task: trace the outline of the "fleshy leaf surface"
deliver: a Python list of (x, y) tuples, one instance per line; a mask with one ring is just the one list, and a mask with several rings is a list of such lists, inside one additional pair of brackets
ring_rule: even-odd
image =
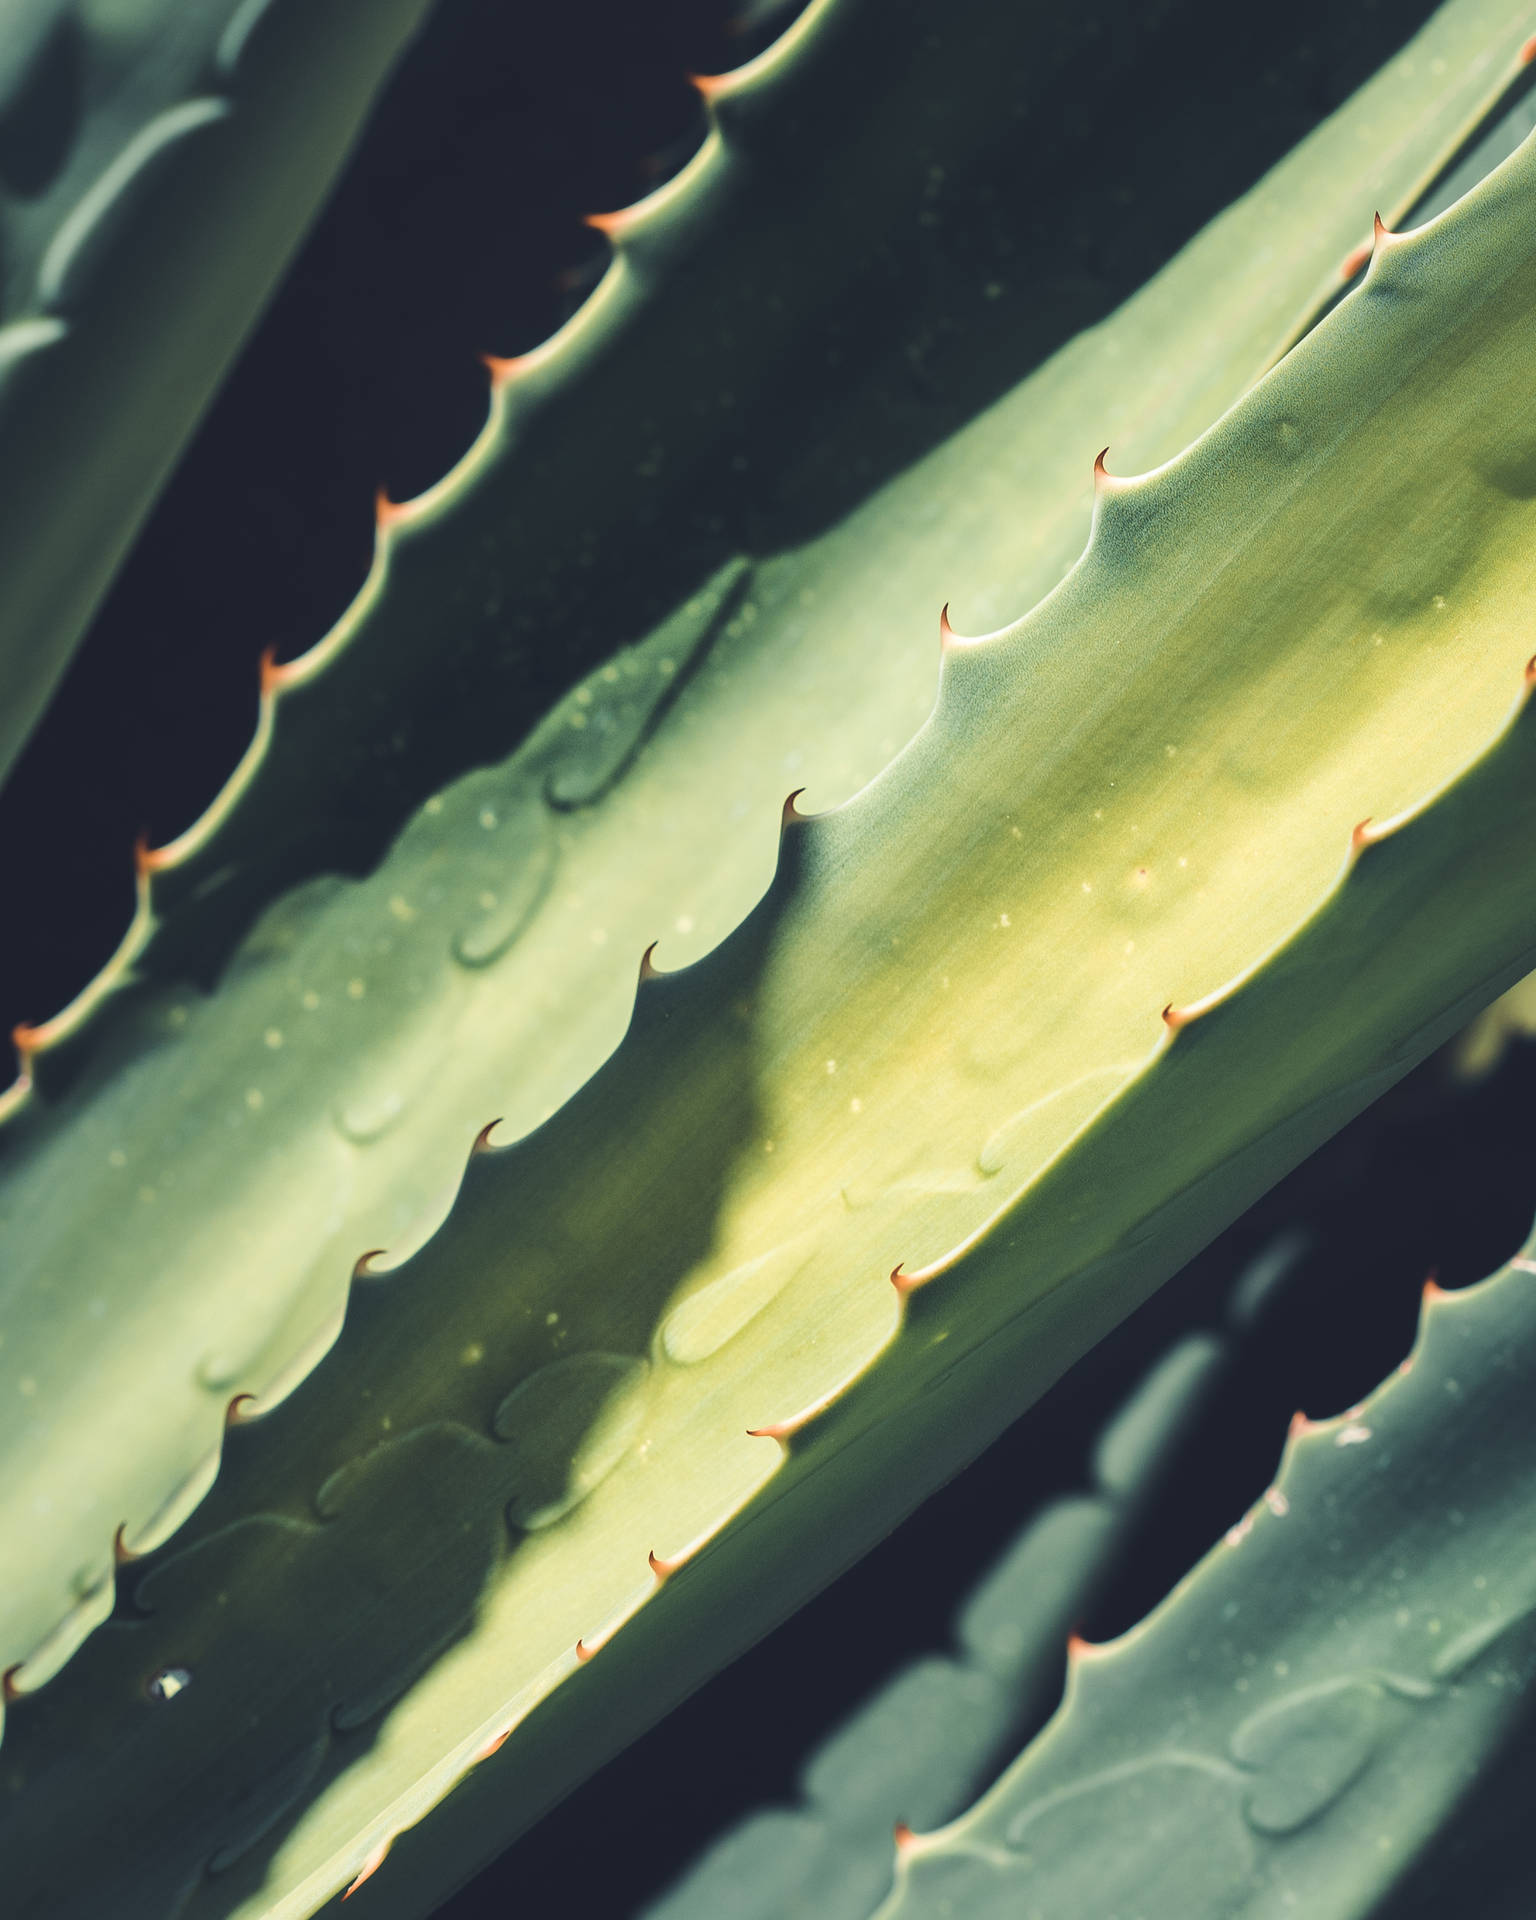
[[(15, 1709), (6, 1855), (22, 1900), (62, 1915), (100, 1903), (88, 1863), (111, 1861), (117, 1889), (175, 1883), (189, 1913), (308, 1913), (483, 1759), (481, 1772), (432, 1825), (449, 1849), (495, 1797), (504, 1830), (881, 1533), (1241, 1206), (1531, 964), (1536, 932), (1527, 879), (1536, 798), (1527, 697), (1532, 419), (1528, 311), (1536, 283), (1536, 151), (1527, 146), (1449, 214), (1411, 236), (1382, 235), (1364, 285), (1190, 450), (1136, 481), (1098, 474), (1093, 538), (1080, 564), (1031, 615), (981, 643), (947, 638), (937, 708), (914, 742), (855, 801), (812, 820), (790, 815), (773, 887), (736, 933), (690, 969), (644, 980), (625, 1044), (551, 1121), (511, 1147), (475, 1155), (445, 1227), (395, 1273), (356, 1285), (340, 1339), (285, 1405), (235, 1431), (214, 1492), (141, 1582), (149, 1614), (97, 1635), (51, 1686)], [(260, 1724), (246, 1756), (209, 1769), (197, 1727), (151, 1733), (144, 1676), (198, 1672), (219, 1724)], [(535, 1383), (577, 1362), (590, 1401), (578, 1436), (530, 1410), (563, 1396)], [(144, 1742), (130, 1793), (93, 1795), (90, 1770), (128, 1738)], [(356, 1896), (382, 1912), (420, 1900), (410, 1876), (378, 1874)], [(400, 1517), (383, 1570), (372, 1557), (381, 1524), (347, 1526), (349, 1503)], [(354, 1592), (370, 1581), (393, 1599), (356, 1645)], [(219, 1622), (232, 1596), (268, 1639), (263, 1658)], [(98, 1843), (75, 1846), (79, 1806), (101, 1804)], [(489, 1754), (548, 1695), (549, 1709)]]

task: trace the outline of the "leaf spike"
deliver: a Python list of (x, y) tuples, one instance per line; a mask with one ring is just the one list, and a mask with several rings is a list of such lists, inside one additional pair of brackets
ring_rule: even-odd
[(22, 1663), (17, 1662), (8, 1667), (0, 1677), (0, 1698), (7, 1702), (15, 1701), (23, 1696), (23, 1689), (17, 1684), (16, 1677), (20, 1670)]
[(919, 1848), (920, 1838), (905, 1821), (897, 1821), (893, 1828), (893, 1837), (898, 1858), (908, 1857)]
[(11, 1033), (12, 1043), (18, 1057), (21, 1076), (29, 1076), (31, 1062), (35, 1054), (46, 1042), (47, 1023), (37, 1026), (22, 1022), (14, 1026)]
[(834, 1388), (807, 1407), (782, 1420), (746, 1430), (751, 1437), (768, 1437), (782, 1443), (817, 1417), (841, 1395), (841, 1388)]
[(1524, 42), (1520, 49), (1517, 58), (1517, 63), (1522, 67), (1536, 62), (1536, 35)]
[(493, 389), (499, 389), (510, 383), (529, 363), (529, 356), (497, 356), (482, 353), (479, 358), (490, 374)]
[(622, 208), (610, 212), (585, 214), (582, 218), (583, 224), (607, 237), (612, 242), (616, 242), (633, 223), (634, 208)]
[(384, 1256), (387, 1250), (383, 1248), (372, 1248), (359, 1255), (354, 1264), (351, 1277), (353, 1282), (380, 1277), (371, 1265), (373, 1260)]
[(903, 1297), (923, 1284), (926, 1276), (919, 1274), (910, 1274), (905, 1271), (903, 1263), (898, 1263), (891, 1271), (889, 1278), (898, 1295)]
[(689, 85), (693, 87), (707, 106), (712, 104), (716, 98), (729, 89), (730, 74), (703, 75), (689, 72), (685, 77)]
[(1292, 1415), (1287, 1431), (1287, 1441), (1298, 1440), (1317, 1428), (1323, 1423), (1311, 1419), (1304, 1411), (1298, 1409)]
[(344, 1891), (342, 1899), (348, 1898), (376, 1873), (383, 1863), (391, 1847), (393, 1839), (392, 1835), (381, 1842), (370, 1852), (358, 1873)]
[(1424, 1281), (1421, 1292), (1422, 1307), (1426, 1310), (1439, 1301), (1447, 1297), (1447, 1290), (1439, 1284), (1432, 1272)]
[(476, 1765), (492, 1757), (507, 1742), (514, 1728), (510, 1725), (491, 1737), (486, 1742), (473, 1756), (471, 1764)]
[(1384, 836), (1381, 828), (1373, 828), (1371, 817), (1367, 816), (1356, 823), (1351, 832), (1350, 851), (1354, 855)]
[(172, 857), (166, 848), (153, 848), (149, 845), (147, 833), (141, 830), (135, 838), (133, 851), (136, 877), (143, 880), (172, 863)]
[(483, 1126), (477, 1133), (470, 1149), (471, 1157), (494, 1150), (491, 1145), (490, 1136), (496, 1127), (501, 1124), (501, 1118), (497, 1117)]
[(1066, 1644), (1066, 1657), (1069, 1666), (1075, 1666), (1099, 1653), (1101, 1649), (1098, 1643), (1091, 1642), (1074, 1629), (1069, 1634)]
[(1373, 214), (1373, 249), (1379, 249), (1396, 241), (1401, 237), (1398, 233), (1387, 227), (1378, 211)]
[(380, 533), (384, 533), (399, 524), (413, 517), (417, 504), (413, 501), (397, 502), (391, 499), (382, 486), (376, 490), (375, 499), (376, 524)]
[(1165, 1005), (1160, 1016), (1165, 1027), (1171, 1033), (1176, 1033), (1195, 1022), (1214, 1007), (1224, 995), (1219, 991), (1181, 1007), (1171, 1002)]
[(1108, 474), (1105, 463), (1109, 448), (1107, 444), (1097, 456), (1093, 465), (1093, 477), (1096, 490), (1101, 491), (1113, 484), (1113, 477)]
[(682, 1558), (670, 1559), (663, 1559), (652, 1550), (648, 1555), (649, 1566), (659, 1585), (664, 1584), (683, 1563)]
[(256, 1396), (243, 1390), (233, 1395), (226, 1406), (225, 1421), (226, 1427), (246, 1424), (251, 1417), (243, 1409), (257, 1404)]
[(648, 983), (662, 977), (662, 972), (654, 965), (652, 957), (660, 941), (652, 941), (645, 949), (641, 957), (638, 979), (638, 984), (642, 987)]
[(795, 790), (788, 795), (784, 802), (781, 817), (781, 831), (793, 825), (801, 825), (809, 823), (815, 816), (801, 812), (796, 805), (796, 801), (806, 791), (803, 787)]
[(128, 1546), (126, 1540), (126, 1523), (120, 1523), (116, 1529), (113, 1539), (113, 1552), (114, 1562), (118, 1565), (128, 1564), (142, 1557)]

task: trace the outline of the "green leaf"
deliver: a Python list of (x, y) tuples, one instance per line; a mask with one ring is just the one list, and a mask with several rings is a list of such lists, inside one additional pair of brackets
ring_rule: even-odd
[(64, 0), (11, 0), (0, 23), (0, 580), (0, 781), (19, 752), (175, 460), (347, 154), (373, 97), (430, 0), (132, 0), (71, 6)]

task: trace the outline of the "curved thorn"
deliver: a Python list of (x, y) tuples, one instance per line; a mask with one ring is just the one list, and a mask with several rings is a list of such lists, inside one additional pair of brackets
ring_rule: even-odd
[(638, 980), (640, 987), (663, 976), (661, 971), (655, 967), (652, 958), (660, 941), (653, 941), (647, 946), (642, 955), (640, 963)]
[(898, 1263), (891, 1271), (889, 1278), (899, 1297), (904, 1296), (922, 1284), (922, 1280), (904, 1271), (904, 1263)]
[(413, 515), (413, 501), (396, 502), (390, 498), (384, 488), (380, 487), (376, 491), (375, 502), (376, 526), (382, 534)]
[(389, 1851), (393, 1840), (393, 1835), (380, 1843), (368, 1856), (359, 1872), (345, 1890), (341, 1898), (347, 1899), (378, 1871)]
[(795, 790), (788, 795), (784, 803), (781, 815), (781, 830), (792, 825), (804, 824), (811, 820), (814, 816), (799, 811), (795, 803), (806, 789), (802, 787)]
[(496, 1127), (501, 1124), (501, 1117), (497, 1117), (483, 1126), (476, 1135), (471, 1147), (471, 1157), (490, 1151), (496, 1150), (491, 1147), (490, 1136)]
[(509, 1726), (497, 1734), (493, 1735), (474, 1755), (471, 1764), (477, 1765), (493, 1756), (507, 1741), (513, 1729)]
[(694, 88), (706, 105), (712, 104), (716, 98), (728, 89), (730, 74), (705, 75), (689, 72), (685, 77), (688, 84)]
[(527, 364), (527, 356), (497, 356), (482, 353), (479, 358), (490, 374), (493, 388), (499, 388), (511, 382)]
[(1110, 484), (1114, 478), (1108, 474), (1105, 463), (1109, 447), (1106, 445), (1097, 456), (1093, 465), (1093, 475), (1096, 488), (1101, 488)]
[(15, 1676), (20, 1672), (23, 1663), (17, 1662), (8, 1667), (0, 1676), (0, 1695), (7, 1703), (22, 1698), (24, 1690), (17, 1685)]
[(351, 1277), (353, 1281), (380, 1278), (371, 1264), (374, 1259), (384, 1257), (388, 1249), (380, 1248), (372, 1248), (360, 1254), (354, 1263)]
[(898, 1858), (908, 1855), (917, 1848), (919, 1837), (905, 1821), (897, 1821), (893, 1828), (893, 1837)]
[(1372, 844), (1380, 837), (1378, 832), (1373, 832), (1371, 817), (1367, 816), (1355, 824), (1351, 832), (1350, 845), (1352, 852), (1356, 852)]
[(114, 1562), (119, 1566), (129, 1564), (142, 1557), (126, 1544), (126, 1522), (119, 1524), (114, 1534), (113, 1543)]
[(225, 1417), (225, 1428), (246, 1424), (255, 1416), (244, 1413), (243, 1408), (257, 1404), (257, 1396), (247, 1391), (241, 1391), (233, 1395), (226, 1406)]
[(652, 1550), (648, 1555), (648, 1563), (659, 1585), (665, 1583), (679, 1568), (684, 1562), (680, 1559), (662, 1559)]
[(583, 1639), (578, 1638), (575, 1648), (576, 1659), (583, 1664), (592, 1659), (598, 1649), (596, 1646), (588, 1647)]
[(1090, 1642), (1074, 1628), (1069, 1634), (1066, 1645), (1066, 1658), (1069, 1666), (1074, 1666), (1095, 1655), (1099, 1650), (1097, 1643)]
[(1440, 1286), (1433, 1272), (1424, 1281), (1421, 1292), (1421, 1307), (1426, 1309), (1438, 1301), (1447, 1297), (1447, 1289)]
[(1298, 1409), (1293, 1413), (1287, 1429), (1287, 1440), (1292, 1441), (1302, 1438), (1323, 1423), (1311, 1419), (1304, 1411)]

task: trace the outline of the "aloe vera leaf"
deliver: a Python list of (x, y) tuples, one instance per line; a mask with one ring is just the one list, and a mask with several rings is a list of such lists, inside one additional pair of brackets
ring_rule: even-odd
[[(965, 573), (995, 602), (1024, 605), (1064, 567), (1085, 517), (1070, 424), (1158, 405), (1143, 444), (1152, 460), (1171, 454), (1237, 391), (1354, 227), (1339, 154), (1381, 147), (1388, 202), (1458, 136), (1468, 100), (1496, 90), (1529, 9), (1456, 8), (1150, 288), (1094, 343), (1073, 345), (999, 408), (809, 551), (748, 571), (738, 559), (647, 639), (580, 687), (502, 769), (473, 776), (427, 808), (380, 872), (359, 887), (318, 880), (272, 911), (210, 1003), (193, 993), (119, 995), (108, 1054), (53, 1106), (39, 1101), (13, 1119), (0, 1223), (6, 1242), (7, 1461), (0, 1538), (27, 1538), (28, 1561), (7, 1595), (3, 1667), (25, 1662), (13, 1685), (39, 1686), (111, 1606), (113, 1531), (140, 1552), (162, 1541), (195, 1505), (216, 1471), (228, 1402), (242, 1394), (271, 1405), (332, 1339), (358, 1251), (382, 1245), (396, 1262), (425, 1240), (448, 1210), (468, 1140), (495, 1113), (519, 1134), (556, 1109), (615, 1047), (629, 1014), (636, 955), (661, 931), (668, 963), (708, 952), (749, 910), (772, 874), (778, 804), (800, 769), (816, 769), (819, 800), (839, 801), (871, 779), (920, 722), (933, 697), (932, 637), (910, 608), (938, 601), (945, 577)], [(1019, 553), (1021, 516), (1053, 543)], [(1186, 376), (1155, 373), (1178, 341)]]
[[(1366, 284), (1188, 452), (1141, 482), (1101, 485), (1094, 540), (1073, 575), (1030, 616), (988, 642), (948, 647), (936, 713), (914, 743), (853, 803), (810, 822), (791, 819), (776, 885), (739, 931), (689, 971), (648, 982), (624, 1045), (551, 1122), (511, 1148), (476, 1155), (445, 1228), (393, 1277), (355, 1289), (342, 1337), (285, 1405), (236, 1432), (212, 1497), (146, 1576), (151, 1615), (95, 1636), (49, 1688), (14, 1709), (5, 1846), (22, 1913), (88, 1911), (110, 1869), (117, 1900), (180, 1873), (191, 1913), (307, 1914), (483, 1760), (418, 1843), (413, 1872), (366, 1881), (359, 1911), (419, 1910), (430, 1879), (474, 1863), (466, 1824), (507, 1832), (891, 1525), (1261, 1189), (1530, 965), (1536, 934), (1526, 885), (1536, 795), (1526, 701), (1528, 357), (1536, 151), (1527, 145), (1449, 214), (1411, 237), (1383, 237)], [(154, 1722), (143, 1678), (186, 1667), (208, 1706)], [(262, 1738), (209, 1766), (205, 1732), (257, 1714)], [(125, 1791), (100, 1794), (93, 1770), (133, 1743)], [(79, 1806), (101, 1807), (94, 1841), (80, 1833)]]
[[(927, 442), (888, 447), (893, 419), (920, 417), (903, 351), (894, 384), (832, 460), (812, 452), (854, 369), (924, 301), (940, 336), (960, 294), (937, 294), (928, 218), (955, 223), (966, 179), (981, 170), (1005, 197), (1045, 146), (1034, 124), (1078, 76), (1109, 104), (1130, 88), (1126, 56), (1169, 10), (1127, 6), (1052, 14), (967, 0), (937, 20), (924, 8), (845, 0), (799, 22), (782, 47), (711, 95), (721, 135), (617, 237), (617, 264), (591, 304), (496, 393), (485, 434), (455, 474), (423, 497), (416, 522), (392, 520), (358, 601), (327, 639), (284, 671), (270, 673), (252, 748), (208, 814), (161, 850), (145, 877), (147, 905), (96, 993), (128, 971), (207, 979), (261, 904), (315, 870), (370, 866), (414, 804), (469, 765), (503, 756), (527, 723), (619, 639), (632, 639), (747, 540), (802, 539), (808, 498), (829, 518), (855, 498), (873, 446), (888, 470)], [(991, 329), (989, 351), (1021, 337), (1039, 352), (1041, 301), (1030, 287), (1023, 329)], [(421, 632), (437, 635), (431, 672), (422, 669)], [(443, 631), (443, 579), (453, 580), (451, 631)], [(374, 736), (372, 716), (389, 713), (387, 745)], [(596, 472), (575, 449), (605, 447)], [(1015, 175), (997, 160), (1024, 142)]]
[(372, 99), (430, 0), (12, 0), (0, 25), (0, 550), (0, 781), (15, 758), (173, 463), (345, 157)]
[(1024, 1735), (1036, 1733), (1059, 1697), (1064, 1647), (1120, 1569), (1146, 1524), (1213, 1439), (1210, 1411), (1241, 1361), (1253, 1318), (1246, 1296), (1270, 1298), (1302, 1252), (1298, 1235), (1279, 1239), (1238, 1275), (1230, 1290), (1232, 1326), (1189, 1331), (1161, 1356), (1110, 1418), (1094, 1450), (1086, 1486), (1051, 1500), (1034, 1513), (961, 1605), (955, 1624), (956, 1653), (911, 1660), (819, 1744), (800, 1771), (798, 1807), (753, 1814), (715, 1842), (676, 1884), (642, 1909), (637, 1920), (774, 1920), (791, 1911), (804, 1920), (862, 1920), (891, 1884), (893, 1827), (930, 1829), (964, 1811)]
[(1416, 1872), (1416, 1855), (1476, 1786), (1523, 1715), (1536, 1661), (1536, 1575), (1527, 1545), (1532, 1522), (1530, 1464), (1536, 1444), (1528, 1376), (1536, 1341), (1536, 1241), (1491, 1279), (1461, 1294), (1429, 1293), (1411, 1362), (1358, 1407), (1321, 1424), (1298, 1420), (1275, 1485), (1167, 1601), (1135, 1630), (1075, 1660), (1061, 1714), (973, 1809), (939, 1833), (906, 1843), (881, 1918), (1108, 1913), (1129, 1899), (1148, 1920), (1228, 1920), (1301, 1911), (1336, 1920), (1377, 1913)]

